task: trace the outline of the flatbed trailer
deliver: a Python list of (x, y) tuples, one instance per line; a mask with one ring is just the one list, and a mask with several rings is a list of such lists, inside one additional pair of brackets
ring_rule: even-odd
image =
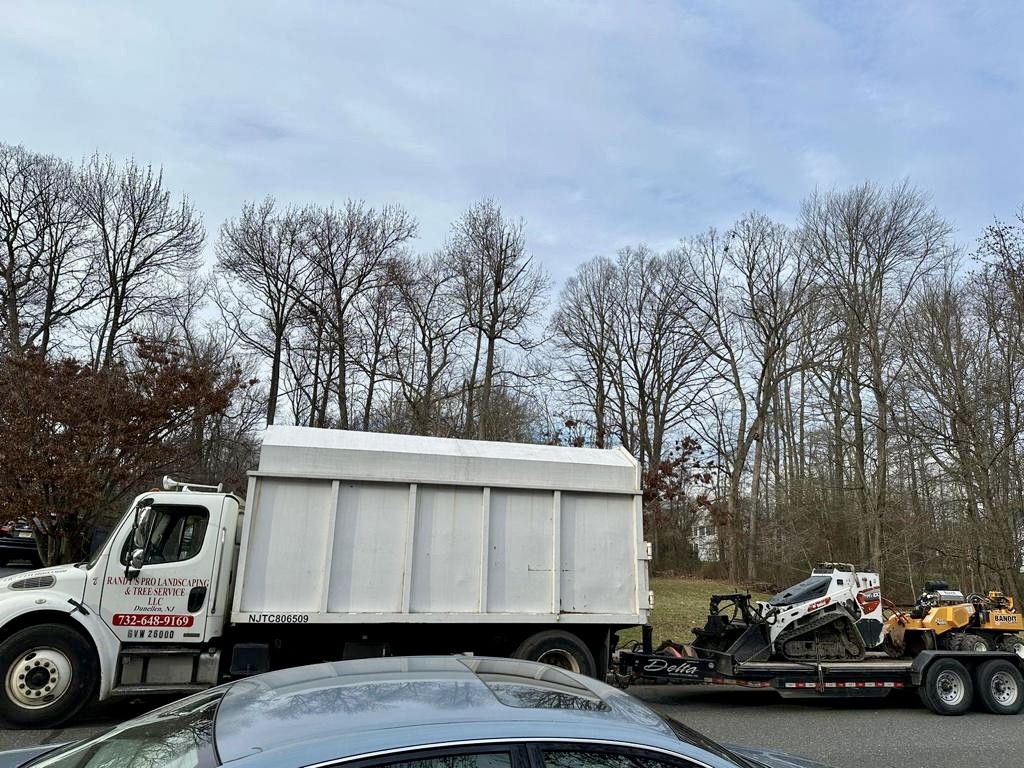
[(784, 697), (881, 697), (900, 689), (916, 689), (927, 707), (939, 715), (961, 715), (976, 702), (984, 709), (995, 714), (1017, 714), (1024, 704), (1024, 660), (1012, 652), (982, 652), (927, 650), (909, 659), (893, 659), (881, 654), (870, 654), (862, 661), (827, 662), (751, 661), (738, 663), (724, 653), (708, 657), (678, 657), (652, 652), (649, 633), (645, 631), (644, 650), (616, 650), (608, 677), (609, 682), (624, 688), (634, 684), (726, 685), (776, 690)]

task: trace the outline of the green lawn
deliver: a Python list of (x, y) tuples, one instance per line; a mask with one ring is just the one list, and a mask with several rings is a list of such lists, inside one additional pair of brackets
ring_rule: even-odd
[[(725, 582), (686, 579), (679, 577), (652, 577), (651, 588), (654, 593), (654, 607), (650, 619), (653, 629), (653, 640), (656, 647), (664, 639), (670, 639), (680, 643), (690, 643), (693, 638), (691, 629), (695, 626), (703, 626), (707, 616), (709, 599), (712, 595), (748, 591)], [(640, 629), (633, 629), (620, 634), (620, 645), (630, 641), (640, 639)], [(752, 599), (767, 599), (767, 595), (752, 592)]]

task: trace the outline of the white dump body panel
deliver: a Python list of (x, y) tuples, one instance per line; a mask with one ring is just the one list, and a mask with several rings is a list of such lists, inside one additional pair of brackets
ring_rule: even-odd
[(643, 541), (638, 464), (625, 452), (273, 426), (264, 435), (259, 471), (251, 473), (232, 619), (242, 623), (393, 622), (582, 622), (636, 624), (647, 621), (648, 602), (647, 551)]

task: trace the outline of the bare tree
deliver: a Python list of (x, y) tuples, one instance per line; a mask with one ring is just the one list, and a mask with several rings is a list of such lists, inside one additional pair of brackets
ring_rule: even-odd
[(899, 372), (900, 360), (894, 353), (894, 341), (899, 331), (898, 318), (918, 283), (942, 269), (948, 257), (949, 227), (932, 208), (928, 197), (905, 182), (887, 189), (868, 183), (843, 192), (815, 193), (803, 204), (802, 221), (805, 245), (829, 294), (822, 310), (834, 305), (844, 347), (852, 429), (853, 465), (861, 519), (868, 534), (868, 556), (873, 566), (881, 570), (883, 557), (883, 526), (887, 513), (890, 419), (889, 394)]
[(0, 305), (3, 309), (0, 325), (5, 331), (6, 347), (13, 355), (33, 346), (45, 355), (49, 349), (55, 332), (75, 315), (87, 308), (98, 298), (92, 270), (93, 261), (88, 246), (87, 223), (78, 205), (76, 193), (77, 177), (71, 165), (56, 158), (31, 153), (22, 147), (0, 144), (0, 240), (4, 244), (0, 260)]
[(348, 429), (352, 422), (351, 395), (355, 333), (355, 303), (359, 297), (387, 279), (387, 266), (416, 234), (417, 225), (412, 216), (400, 206), (389, 205), (377, 210), (349, 200), (343, 208), (311, 208), (308, 213), (310, 279), (299, 295), (305, 313), (322, 323), (338, 353), (338, 369), (335, 382), (340, 427)]
[(618, 276), (615, 262), (605, 257), (598, 257), (582, 264), (566, 282), (559, 296), (558, 304), (551, 325), (555, 349), (560, 362), (556, 367), (560, 385), (568, 392), (570, 412), (580, 410), (589, 413), (593, 444), (600, 448), (607, 447), (609, 435), (612, 357), (613, 338), (616, 332), (615, 313), (621, 298), (618, 294)]
[(686, 319), (693, 306), (686, 283), (688, 266), (686, 254), (678, 250), (659, 255), (642, 246), (620, 250), (617, 261), (616, 302), (612, 321), (610, 381), (614, 400), (615, 433), (620, 442), (637, 457), (645, 468), (650, 468), (664, 455), (672, 434), (693, 417), (693, 406), (705, 396), (702, 386), (706, 353), (700, 337)]
[(476, 334), (474, 354), (466, 389), (466, 425), (479, 439), (499, 437), (499, 430), (492, 417), (492, 394), (495, 389), (500, 347), (504, 345), (524, 350), (532, 349), (536, 343), (529, 335), (531, 321), (544, 307), (550, 282), (546, 274), (526, 251), (525, 222), (508, 220), (494, 201), (489, 199), (474, 204), (454, 224), (448, 253), (459, 279), (459, 294), (463, 312)]
[(718, 448), (728, 470), (727, 517), (730, 576), (735, 582), (739, 572), (737, 544), (743, 485), (748, 470), (747, 461), (753, 450), (747, 511), (746, 578), (756, 578), (758, 523), (766, 428), (784, 381), (812, 362), (806, 357), (794, 358), (788, 353), (800, 334), (800, 320), (813, 296), (808, 265), (800, 257), (793, 238), (786, 228), (755, 212), (741, 219), (724, 239), (713, 231), (696, 239), (690, 246), (693, 271), (689, 286), (695, 301), (689, 317), (696, 320), (694, 330), (706, 347), (707, 354), (715, 363), (716, 375), (725, 389), (734, 418), (730, 420), (728, 440)]
[(162, 171), (140, 166), (133, 160), (118, 168), (112, 158), (95, 155), (85, 165), (80, 192), (80, 204), (93, 229), (98, 256), (102, 295), (99, 305), (99, 320), (89, 329), (93, 368), (105, 367), (114, 360), (119, 347), (129, 338), (132, 324), (147, 314), (164, 312), (182, 298), (182, 280), (199, 269), (199, 256), (205, 237), (202, 220), (185, 196), (176, 204), (163, 185)]
[(304, 255), (307, 239), (304, 213), (293, 208), (277, 213), (275, 200), (268, 197), (260, 205), (246, 204), (237, 220), (229, 220), (222, 225), (217, 247), (217, 275), (222, 278), (216, 298), (223, 319), (241, 343), (270, 362), (270, 373), (266, 423), (273, 425), (279, 398), (282, 358), (287, 335), (291, 329), (307, 271)]
[(362, 375), (363, 387), (363, 401), (361, 427), (362, 431), (370, 431), (378, 398), (382, 397), (382, 390), (389, 382), (385, 368), (391, 357), (391, 329), (398, 321), (401, 299), (398, 283), (398, 276), (403, 266), (400, 259), (395, 258), (382, 265), (383, 277), (376, 282), (354, 303), (355, 329), (353, 336), (353, 362)]
[(459, 396), (457, 377), (464, 337), (468, 328), (465, 315), (456, 295), (458, 276), (441, 253), (403, 263), (396, 285), (400, 295), (401, 307), (400, 316), (390, 329), (390, 345), (392, 358), (389, 365), (390, 377), (397, 383), (408, 414), (407, 430), (415, 434), (453, 434), (455, 430), (454, 418), (446, 415), (446, 406)]

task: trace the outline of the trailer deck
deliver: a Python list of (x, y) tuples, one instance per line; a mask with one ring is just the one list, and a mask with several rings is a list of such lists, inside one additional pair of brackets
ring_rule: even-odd
[(723, 685), (775, 689), (784, 697), (824, 696), (829, 697), (878, 697), (888, 695), (892, 690), (917, 688), (923, 684), (930, 665), (938, 659), (955, 659), (970, 669), (985, 661), (1005, 659), (1019, 668), (1022, 660), (1013, 653), (993, 652), (924, 651), (912, 659), (893, 659), (881, 654), (871, 654), (861, 661), (807, 663), (780, 661), (753, 661), (737, 664), (724, 654), (717, 658), (676, 657), (637, 651), (617, 651), (608, 681), (623, 687), (633, 684)]

